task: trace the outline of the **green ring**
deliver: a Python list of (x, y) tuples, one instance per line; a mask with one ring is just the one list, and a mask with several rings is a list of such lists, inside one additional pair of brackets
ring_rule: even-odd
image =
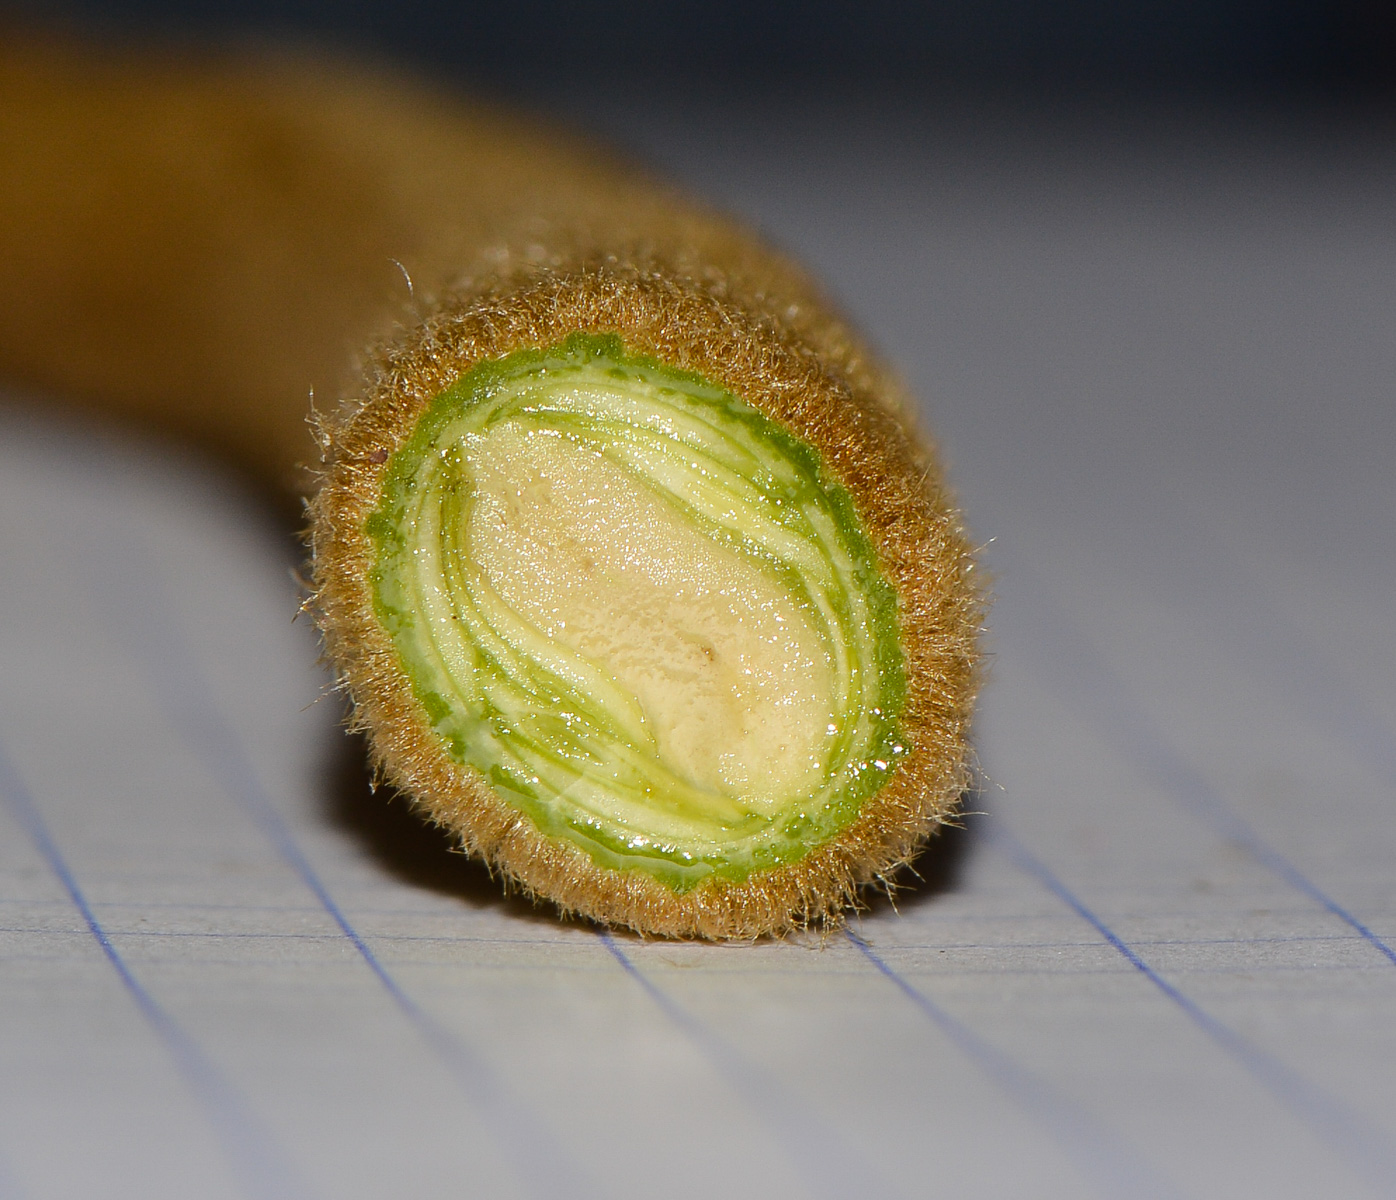
[[(376, 551), (371, 580), (376, 611), (445, 754), (480, 771), (502, 801), (527, 815), (543, 834), (574, 843), (604, 868), (642, 870), (677, 892), (686, 892), (711, 875), (740, 883), (759, 871), (796, 861), (847, 827), (907, 754), (898, 726), (906, 689), (894, 591), (883, 575), (847, 490), (830, 478), (813, 448), (720, 386), (647, 357), (627, 354), (619, 336), (578, 334), (551, 348), (522, 351), (476, 366), (432, 401), (384, 470), (381, 503), (365, 524)], [(788, 799), (774, 816), (742, 810), (740, 797), (719, 796), (677, 777), (660, 759), (600, 663), (581, 685), (538, 660), (548, 636), (493, 602), (447, 535), (465, 521), (473, 491), (460, 440), (508, 421), (557, 433), (624, 462), (644, 486), (680, 512), (691, 527), (745, 557), (793, 596), (820, 630), (832, 658), (845, 657), (844, 700), (818, 790)], [(540, 386), (568, 373), (595, 380), (625, 380), (633, 394), (644, 393), (655, 419), (638, 425), (577, 410)], [(583, 790), (666, 811), (716, 832), (658, 842), (601, 815), (577, 797)], [(724, 490), (730, 512), (704, 512), (632, 464), (648, 453), (681, 475)], [(420, 607), (428, 590), (437, 608), (450, 607), (449, 629), (430, 621)], [(441, 572), (424, 580), (419, 548), (441, 563)], [(420, 529), (437, 529), (442, 536), (422, 547)]]

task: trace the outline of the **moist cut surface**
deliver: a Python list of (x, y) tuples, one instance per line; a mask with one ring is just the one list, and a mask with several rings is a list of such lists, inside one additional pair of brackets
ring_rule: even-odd
[(452, 757), (479, 770), (502, 800), (527, 815), (543, 834), (578, 844), (599, 866), (644, 871), (679, 893), (714, 875), (740, 883), (754, 872), (796, 860), (846, 827), (906, 754), (897, 726), (905, 687), (894, 600), (846, 491), (826, 476), (814, 451), (753, 407), (700, 378), (627, 353), (617, 337), (577, 335), (545, 351), (524, 351), (474, 368), (432, 402), (386, 467), (381, 502), (366, 526), (375, 546), (374, 603), (430, 725)]

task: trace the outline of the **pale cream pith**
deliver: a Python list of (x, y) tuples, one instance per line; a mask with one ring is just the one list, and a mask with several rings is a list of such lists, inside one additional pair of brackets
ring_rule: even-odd
[(463, 538), (463, 555), (478, 564), (505, 603), (555, 642), (603, 669), (637, 702), (646, 735), (666, 765), (697, 788), (736, 799), (748, 810), (771, 813), (784, 801), (814, 791), (820, 781), (835, 718), (831, 661), (814, 620), (779, 583), (754, 563), (696, 530), (668, 503), (595, 451), (550, 433), (505, 424), (464, 449), (478, 491)]

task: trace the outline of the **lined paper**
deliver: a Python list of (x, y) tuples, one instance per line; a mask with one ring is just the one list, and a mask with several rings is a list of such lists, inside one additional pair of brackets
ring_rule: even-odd
[(918, 864), (923, 880), (830, 936), (730, 947), (649, 942), (551, 918), (501, 890), (389, 797), (371, 793), (298, 605), (294, 550), (272, 517), (207, 462), (35, 411), (17, 395), (0, 420), (0, 1197), (1196, 1197), (1396, 1196), (1396, 337), (1395, 156), (1356, 126), (1308, 132), (1274, 122), (1215, 131), (928, 119), (764, 103), (726, 110), (606, 110), (594, 119), (765, 228), (813, 264), (923, 395), (996, 583), (991, 666), (976, 738), (985, 781), (966, 819)]

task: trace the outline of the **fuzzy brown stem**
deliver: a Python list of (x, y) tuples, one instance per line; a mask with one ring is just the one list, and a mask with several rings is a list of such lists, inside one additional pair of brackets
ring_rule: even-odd
[[(662, 934), (749, 937), (837, 914), (866, 882), (887, 877), (954, 808), (963, 785), (981, 603), (965, 538), (928, 443), (911, 429), (901, 391), (800, 270), (744, 232), (604, 153), (486, 108), (446, 100), (394, 79), (297, 61), (109, 55), (11, 36), (0, 54), (0, 372), (23, 384), (199, 442), (278, 486), (314, 494), (314, 568), (326, 641), (384, 771), (434, 818), (535, 895), (601, 920)], [(913, 758), (838, 842), (748, 887), (712, 886), (682, 900), (634, 873), (611, 879), (577, 852), (540, 834), (431, 740), (426, 722), (373, 614), (364, 521), (378, 499), (383, 466), (429, 401), (477, 362), (556, 341), (577, 330), (620, 334), (628, 346), (726, 386), (813, 446), (855, 503), (899, 602)], [(318, 446), (306, 426), (312, 393), (321, 412)]]

